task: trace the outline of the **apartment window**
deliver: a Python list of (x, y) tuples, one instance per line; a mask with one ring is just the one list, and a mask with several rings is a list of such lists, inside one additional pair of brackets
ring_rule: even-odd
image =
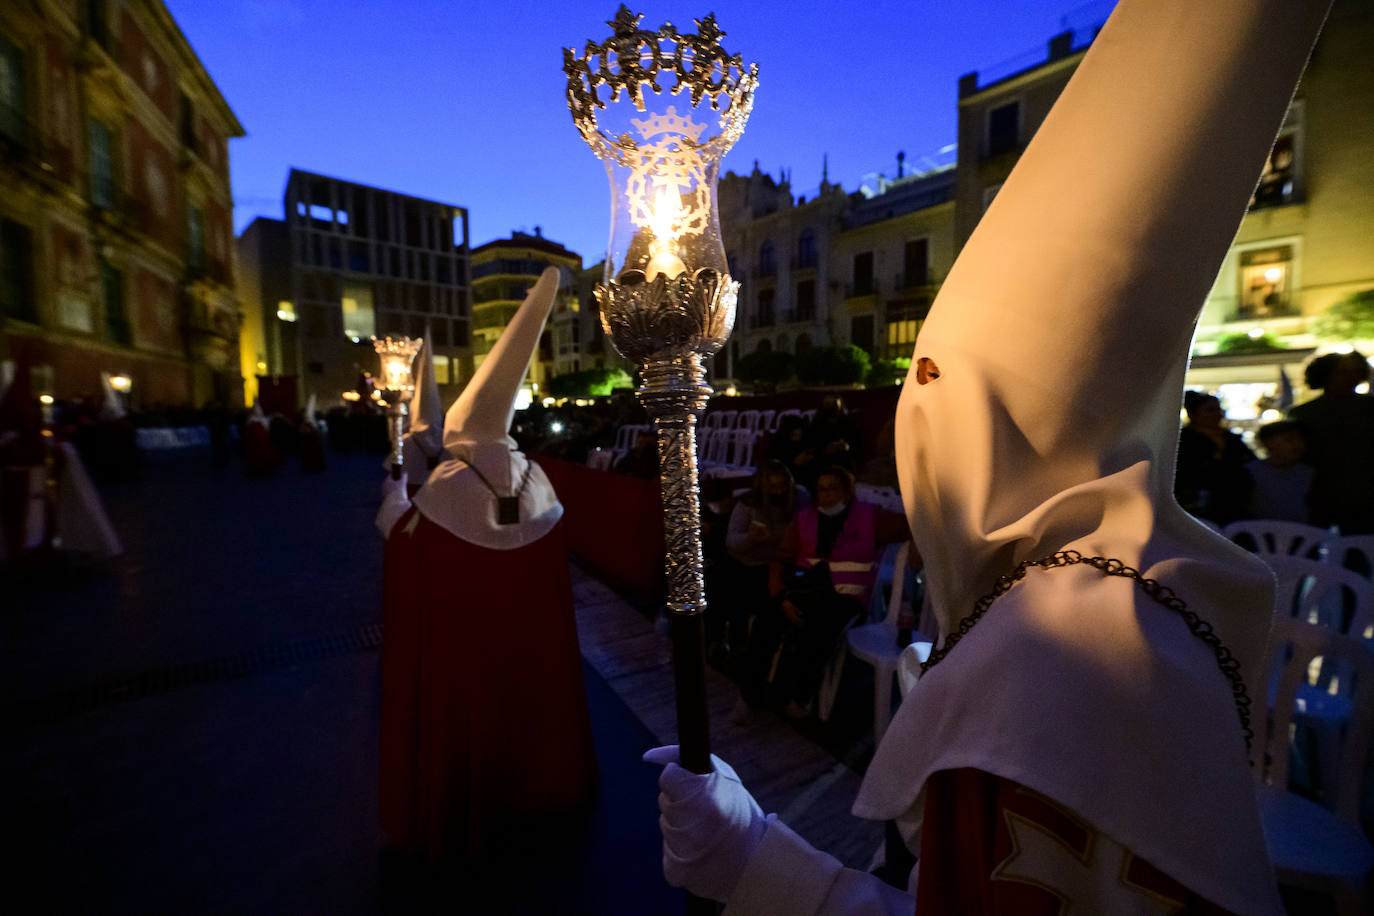
[(797, 283), (796, 296), (797, 312), (796, 316), (798, 321), (810, 321), (815, 318), (816, 306), (816, 284), (814, 280), (805, 280)]
[(178, 117), (179, 135), (181, 143), (192, 151), (196, 151), (198, 144), (195, 129), (194, 107), (189, 97), (183, 93), (178, 98)]
[(770, 289), (759, 290), (758, 299), (758, 305), (757, 326), (762, 327), (772, 326), (774, 322), (774, 290)]
[(859, 296), (871, 295), (874, 291), (874, 257), (872, 251), (856, 254), (853, 259), (853, 296)]
[(874, 341), (874, 316), (869, 315), (851, 317), (850, 338), (850, 343), (872, 354)]
[(1299, 199), (1298, 193), (1299, 183), (1297, 151), (1298, 132), (1294, 129), (1286, 129), (1277, 139), (1269, 154), (1250, 204), (1252, 209), (1287, 205)]
[(130, 331), (125, 306), (122, 273), (103, 261), (100, 266), (100, 277), (107, 338), (117, 343), (130, 344)]
[(434, 372), (436, 384), (441, 385), (447, 385), (451, 384), (451, 378), (450, 357), (443, 355), (435, 355), (433, 358)]
[(1292, 303), (1293, 248), (1290, 244), (1243, 251), (1239, 255), (1239, 281), (1240, 285), (1237, 312), (1230, 320), (1248, 320), (1287, 316), (1295, 313)]
[(203, 271), (205, 267), (204, 216), (203, 210), (194, 206), (188, 206), (187, 215), (187, 261), (189, 269), (195, 272)]
[(764, 276), (770, 276), (776, 273), (776, 258), (774, 245), (770, 240), (761, 246), (759, 252), (759, 273)]
[(903, 256), (904, 281), (902, 286), (918, 286), (925, 285), (928, 281), (928, 238), (908, 240), (904, 245)]
[(982, 213), (986, 213), (989, 208), (1002, 187), (1002, 183), (998, 182), (983, 189), (982, 196)]
[(922, 321), (912, 318), (902, 318), (895, 321), (890, 321), (887, 326), (887, 336), (886, 357), (890, 359), (911, 356)]
[(105, 0), (86, 0), (86, 25), (89, 36), (102, 48), (109, 49), (109, 39), (107, 7)]
[(5, 38), (0, 35), (0, 135), (12, 142), (23, 145), (26, 139), (27, 106), (24, 61), (24, 54)]
[(113, 209), (115, 202), (115, 189), (112, 153), (112, 139), (110, 129), (98, 120), (91, 120), (89, 127), (91, 201), (95, 206), (105, 209)]
[(888, 308), (886, 317), (887, 331), (884, 356), (889, 359), (911, 356), (917, 334), (929, 311), (929, 301), (922, 298), (895, 303)]
[(1020, 119), (1020, 101), (1013, 101), (989, 110), (987, 122), (987, 156), (992, 157), (1016, 150), (1019, 145)]
[(814, 232), (810, 229), (806, 229), (801, 234), (798, 240), (797, 253), (797, 267), (802, 268), (808, 268), (815, 267), (817, 263), (817, 252)]
[(344, 283), (341, 301), (343, 321), (343, 332), (345, 336), (364, 339), (376, 336), (377, 330), (372, 287), (360, 284)]
[(30, 322), (36, 322), (36, 311), (34, 299), (32, 234), (28, 226), (9, 220), (2, 220), (0, 224), (0, 315)]

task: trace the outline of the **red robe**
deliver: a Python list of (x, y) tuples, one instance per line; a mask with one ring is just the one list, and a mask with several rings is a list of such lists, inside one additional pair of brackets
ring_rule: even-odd
[(463, 541), (411, 508), (396, 524), (386, 544), (380, 764), (380, 815), (389, 845), (436, 860), (448, 854), (477, 856), (498, 849), (493, 842), (512, 818), (566, 811), (587, 804), (597, 792), (597, 773), (578, 646), (563, 526), (559, 524), (534, 543), (512, 550), (492, 550)]
[(975, 769), (939, 770), (927, 782), (915, 912), (975, 916), (1055, 916), (1066, 913), (1117, 912), (1164, 912), (1186, 916), (1229, 916), (1226, 911), (1204, 900), (1142, 859), (1110, 841), (1075, 813), (1016, 783)]

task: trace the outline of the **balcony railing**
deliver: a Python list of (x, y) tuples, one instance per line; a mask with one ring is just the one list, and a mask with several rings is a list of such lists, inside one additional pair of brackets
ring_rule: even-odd
[(934, 281), (931, 273), (928, 268), (923, 271), (909, 272), (903, 271), (895, 275), (894, 284), (895, 288), (901, 290), (916, 288), (931, 285)]
[(876, 285), (872, 280), (861, 282), (853, 282), (845, 285), (845, 299), (851, 299), (876, 295), (878, 290)]

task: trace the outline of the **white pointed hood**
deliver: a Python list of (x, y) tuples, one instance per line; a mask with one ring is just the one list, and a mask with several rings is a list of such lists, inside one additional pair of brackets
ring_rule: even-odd
[(415, 391), (409, 406), (410, 428), (403, 440), (403, 465), (410, 481), (415, 485), (423, 484), (429, 473), (429, 458), (439, 459), (443, 446), (444, 414), (434, 370), (432, 347), (432, 333), (427, 325), (418, 364)]
[(246, 420), (246, 424), (260, 424), (264, 426), (268, 426), (269, 422), (260, 405), (260, 401), (255, 397), (252, 407)]
[[(1122, 0), (959, 257), (918, 338), (897, 414), (897, 458), (903, 495), (942, 633), (952, 633), (980, 597), (1021, 562), (1068, 549), (1118, 559), (1175, 590), (1239, 658), (1259, 716), (1266, 692), (1257, 675), (1273, 602), (1273, 578), (1258, 560), (1209, 532), (1179, 509), (1172, 495), (1181, 393), (1194, 323), (1236, 230), (1325, 13), (1326, 0)], [(1230, 686), (1211, 650), (1131, 581), (1080, 567), (1029, 571), (911, 692), (876, 754), (854, 810), (865, 817), (908, 814), (927, 775), (942, 768), (975, 767), (1015, 780), (1078, 811), (1115, 840), (1233, 913), (1279, 912)], [(920, 359), (933, 360), (940, 377), (920, 385)]]
[(318, 422), (316, 416), (317, 396), (312, 392), (308, 397), (306, 406), (303, 414), (302, 425), (306, 425), (314, 427), (318, 429)]
[(99, 419), (103, 421), (112, 421), (120, 419), (127, 415), (127, 411), (121, 399), (111, 383), (111, 373), (101, 371), (101, 378), (103, 397), (103, 402), (98, 414)]
[[(518, 451), (509, 433), (518, 394), (555, 299), (560, 272), (551, 267), (545, 270), (503, 333), (445, 417), (443, 440), (445, 457), (416, 496), (415, 503), (425, 516), (462, 539), (493, 549), (514, 549), (533, 542), (550, 530), (562, 515), (562, 507), (542, 470)], [(519, 523), (502, 525), (497, 518), (497, 494), (504, 497), (519, 494)]]

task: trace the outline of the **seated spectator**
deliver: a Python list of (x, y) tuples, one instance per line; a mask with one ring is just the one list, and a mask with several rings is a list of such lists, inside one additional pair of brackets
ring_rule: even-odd
[(750, 618), (769, 604), (769, 564), (776, 556), (786, 530), (797, 512), (796, 490), (790, 473), (781, 462), (774, 460), (760, 467), (756, 473), (750, 493), (735, 504), (730, 515), (725, 542), (727, 555), (721, 564), (720, 587), (711, 597), (719, 612), (717, 625), (723, 630), (728, 654), (736, 661), (741, 661), (747, 644)]
[(1261, 426), (1257, 436), (1266, 453), (1265, 459), (1248, 462), (1245, 466), (1253, 482), (1248, 508), (1249, 518), (1281, 520), (1306, 523), (1310, 521), (1309, 498), (1314, 472), (1312, 467), (1302, 462), (1305, 446), (1300, 427), (1292, 421), (1280, 421)]
[(858, 465), (860, 438), (857, 424), (853, 416), (846, 411), (843, 401), (838, 395), (830, 394), (823, 398), (821, 405), (813, 417), (808, 430), (808, 441), (819, 467), (834, 465), (853, 471)]
[(1215, 396), (1189, 390), (1183, 399), (1189, 422), (1180, 431), (1175, 483), (1175, 496), (1182, 507), (1191, 514), (1223, 526), (1242, 517), (1245, 512), (1251, 484), (1245, 465), (1256, 457), (1237, 434), (1222, 427), (1224, 414), (1219, 400)]
[(807, 441), (807, 429), (805, 421), (798, 415), (788, 415), (781, 418), (770, 440), (768, 451), (769, 457), (777, 460), (784, 464), (791, 474), (794, 480), (810, 489), (814, 483), (815, 461), (815, 453)]
[[(832, 466), (821, 471), (817, 477), (816, 506), (800, 510), (785, 531), (777, 556), (770, 564), (770, 593), (774, 602), (760, 610), (750, 642), (751, 676), (765, 682), (772, 670), (772, 686), (778, 698), (786, 703), (786, 715), (798, 718), (809, 715), (827, 661), (846, 626), (866, 615), (880, 555), (885, 545), (910, 539), (906, 518), (854, 498), (854, 477), (845, 469)], [(771, 658), (781, 649), (776, 667)], [(745, 698), (751, 700), (751, 691), (746, 689)]]
[(638, 433), (631, 449), (614, 465), (614, 472), (644, 478), (653, 478), (658, 476), (658, 454), (656, 436), (651, 430)]

